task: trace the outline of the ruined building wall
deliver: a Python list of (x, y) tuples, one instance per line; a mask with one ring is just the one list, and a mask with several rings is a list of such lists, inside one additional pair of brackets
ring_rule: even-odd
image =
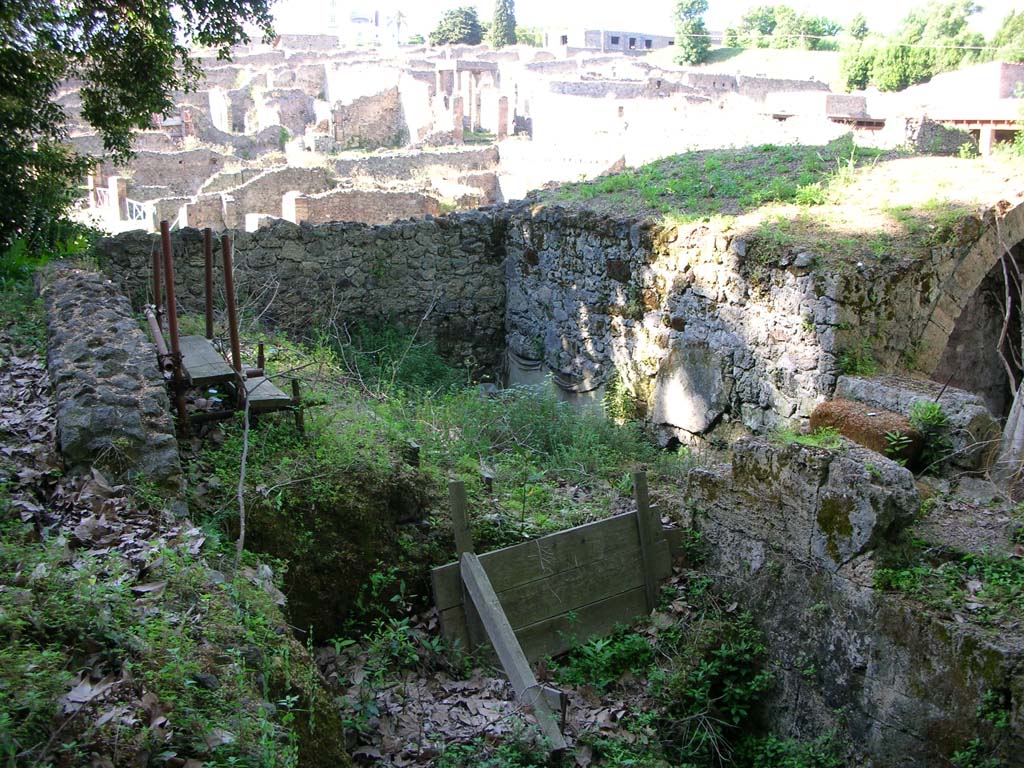
[[(504, 345), (503, 219), (474, 212), (438, 219), (402, 222), (384, 228), (350, 223), (310, 227), (281, 222), (255, 232), (234, 232), (237, 289), (244, 311), (262, 315), (263, 320), (300, 334), (338, 324), (389, 319), (419, 329), (422, 337), (435, 339), (442, 353), (479, 371), (500, 369)], [(150, 280), (150, 255), (155, 235), (133, 232), (101, 240), (96, 248), (105, 269), (138, 304), (145, 300)], [(178, 301), (186, 311), (202, 312), (204, 271), (202, 232), (192, 228), (173, 233)], [(217, 285), (223, 285), (218, 267)]]
[(316, 195), (286, 196), (284, 207), (284, 218), (297, 223), (320, 224), (330, 222), (362, 222), (368, 224), (389, 224), (397, 220), (440, 215), (440, 206), (435, 198), (419, 193), (352, 190), (334, 190)]
[[(640, 410), (666, 440), (714, 435), (716, 439), (805, 418), (835, 387), (842, 355), (863, 349), (886, 369), (916, 369), (928, 373), (937, 365), (957, 317), (997, 257), (977, 245), (999, 240), (982, 234), (982, 221), (966, 222), (912, 264), (850, 264), (810, 250), (780, 249), (761, 239), (757, 227), (715, 229), (704, 223), (663, 227), (552, 208), (535, 208), (526, 203), (468, 214), (375, 227), (353, 224), (294, 227), (287, 224), (236, 236), (241, 284), (254, 295), (269, 283), (277, 297), (265, 316), (287, 326), (306, 328), (336, 310), (347, 316), (388, 316), (413, 323), (438, 296), (430, 329), (451, 349), (497, 366), (507, 346), (511, 382), (542, 381), (550, 373), (566, 397), (596, 400), (615, 376), (636, 396)], [(145, 290), (151, 237), (129, 234), (100, 244), (113, 275), (123, 275), (132, 291)], [(295, 200), (296, 205), (323, 205), (322, 215), (349, 219), (349, 205), (377, 204), (349, 193)], [(195, 295), (201, 286), (199, 232), (182, 235), (188, 254), (182, 296)], [(1004, 220), (1006, 237), (1024, 238), (1024, 206)], [(394, 206), (391, 215), (409, 212)]]
[(398, 87), (393, 87), (375, 95), (362, 96), (345, 105), (336, 105), (333, 114), (333, 128), (335, 140), (341, 148), (355, 148), (372, 149), (380, 147), (397, 147), (405, 144), (408, 137)]

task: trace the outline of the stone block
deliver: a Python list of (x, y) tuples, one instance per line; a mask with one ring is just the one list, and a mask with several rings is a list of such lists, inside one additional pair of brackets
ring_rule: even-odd
[(658, 425), (668, 425), (682, 429), (692, 434), (703, 434), (713, 426), (729, 406), (729, 394), (722, 372), (723, 359), (721, 354), (707, 345), (698, 342), (674, 346), (662, 362), (657, 374), (653, 394), (652, 421)]
[(836, 397), (859, 401), (874, 407), (883, 408), (909, 417), (915, 402), (937, 400), (948, 417), (953, 452), (949, 460), (953, 465), (969, 470), (982, 470), (987, 468), (998, 445), (1001, 428), (978, 395), (928, 380), (893, 375), (875, 377), (840, 376), (835, 391)]

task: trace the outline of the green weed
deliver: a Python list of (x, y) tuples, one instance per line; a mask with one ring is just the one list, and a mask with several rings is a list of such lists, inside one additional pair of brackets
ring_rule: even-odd
[(874, 356), (874, 352), (868, 340), (862, 340), (841, 352), (838, 361), (839, 370), (845, 375), (872, 376), (878, 371), (878, 363)]
[(778, 429), (774, 436), (781, 443), (795, 443), (807, 446), (825, 448), (831, 450), (836, 450), (842, 447), (843, 443), (842, 436), (836, 428), (828, 427), (822, 427), (805, 435), (788, 428)]
[(939, 402), (919, 400), (912, 404), (910, 414), (910, 420), (913, 425), (922, 435), (924, 442), (920, 462), (925, 472), (935, 474), (939, 472), (944, 462), (948, 457), (953, 447), (948, 416)]

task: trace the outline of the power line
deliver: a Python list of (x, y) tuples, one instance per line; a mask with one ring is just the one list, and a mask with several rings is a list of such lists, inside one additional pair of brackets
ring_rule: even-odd
[[(858, 43), (878, 48), (887, 48), (900, 47), (939, 50), (952, 50), (995, 51), (1002, 50), (1005, 46), (975, 45), (949, 45), (887, 41), (881, 43), (858, 41)], [(843, 42), (837, 36), (792, 34), (780, 35), (772, 34), (768, 35), (759, 35), (761, 39), (769, 40), (790, 39), (802, 40), (806, 39), (815, 40), (820, 40), (838, 43)], [(724, 35), (689, 33), (675, 37), (706, 38), (710, 40), (721, 37), (724, 39)], [(756, 49), (761, 46), (737, 46), (746, 49)]]

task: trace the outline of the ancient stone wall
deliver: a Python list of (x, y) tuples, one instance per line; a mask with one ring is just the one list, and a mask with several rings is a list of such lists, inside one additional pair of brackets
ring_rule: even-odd
[(322, 168), (292, 168), (286, 167), (267, 171), (246, 181), (242, 185), (219, 192), (201, 195), (187, 207), (187, 222), (189, 226), (222, 229), (244, 226), (244, 215), (251, 213), (262, 213), (278, 217), (283, 215), (282, 201), (287, 192), (297, 190), (307, 194), (316, 194), (330, 189), (334, 184), (330, 172)]
[(495, 169), (499, 161), (499, 154), (496, 145), (480, 148), (445, 148), (413, 154), (405, 153), (384, 153), (339, 159), (334, 162), (334, 167), (339, 176), (378, 181), (411, 179), (441, 169), (458, 172)]
[(292, 216), (285, 210), (285, 218), (300, 223), (320, 224), (330, 222), (361, 222), (367, 224), (389, 224), (397, 220), (440, 214), (440, 206), (435, 198), (420, 193), (408, 192), (370, 191), (341, 189), (329, 191), (318, 195), (300, 196), (294, 199)]
[[(598, 399), (615, 376), (636, 399), (639, 411), (669, 440), (692, 441), (712, 433), (718, 440), (804, 418), (835, 389), (841, 359), (857, 354), (876, 359), (882, 370), (915, 369), (928, 373), (937, 365), (959, 312), (997, 257), (991, 249), (1000, 239), (978, 219), (966, 219), (921, 259), (904, 265), (848, 263), (812, 251), (776, 248), (754, 229), (720, 229), (703, 224), (663, 227), (524, 203), (445, 219), (372, 227), (353, 224), (295, 228), (281, 226), (237, 237), (243, 282), (254, 295), (271, 283), (279, 299), (266, 315), (284, 324), (308, 328), (306, 309), (341, 306), (410, 319), (427, 307), (424, 290), (459, 298), (440, 314), (476, 331), (464, 334), (471, 348), (482, 335), (493, 345), (486, 357), (493, 363), (507, 346), (511, 382), (538, 381), (549, 373), (568, 397)], [(425, 199), (350, 192), (294, 200), (296, 218), (383, 219), (434, 210)], [(144, 289), (150, 243), (144, 237), (135, 241), (105, 241), (115, 275), (127, 271), (133, 290)], [(1023, 239), (1024, 209), (1002, 218), (1005, 238)], [(482, 269), (463, 287), (460, 281), (471, 263)], [(198, 272), (192, 272), (193, 291), (201, 284)]]
[(166, 195), (188, 195), (195, 194), (200, 184), (207, 178), (221, 170), (226, 160), (224, 156), (210, 149), (200, 148), (173, 153), (151, 152), (146, 151), (140, 152), (134, 157), (131, 166), (132, 175), (128, 187), (129, 197), (133, 197), (133, 189), (140, 187), (163, 188), (167, 190)]
[(548, 85), (551, 92), (558, 95), (579, 96), (594, 98), (634, 99), (639, 98), (653, 98), (667, 96), (680, 91), (683, 87), (665, 80), (645, 81), (624, 81), (602, 80), (587, 81), (553, 81)]
[(552, 372), (565, 391), (595, 392), (615, 374), (634, 392), (650, 420), (671, 437), (687, 440), (727, 422), (741, 422), (749, 429), (760, 430), (792, 417), (806, 416), (835, 383), (835, 334), (839, 319), (836, 277), (813, 270), (814, 256), (806, 255), (782, 269), (751, 271), (746, 238), (696, 225), (665, 231), (627, 221), (615, 221), (550, 209), (531, 216), (513, 217), (508, 236), (508, 344), (511, 355), (527, 368), (539, 366)]
[(910, 766), (943, 764), (978, 733), (978, 708), (989, 691), (1012, 691), (1013, 709), (1007, 729), (1000, 735), (1000, 758), (1019, 754), (1024, 744), (1019, 693), (1024, 685), (1021, 648), (972, 624), (927, 613), (896, 595), (873, 588), (878, 555), (916, 514), (920, 501), (910, 472), (877, 453), (850, 445), (839, 451), (749, 439), (733, 444), (733, 464), (690, 471), (680, 517), (699, 531), (708, 547), (708, 568), (765, 632), (774, 680), (765, 717), (781, 735), (810, 740), (833, 731), (852, 749), (849, 765)]
[(57, 265), (46, 274), (43, 294), (47, 311), (48, 333), (48, 367), (57, 406), (57, 428), (59, 448), (70, 471), (96, 466), (114, 482), (132, 481), (152, 484), (173, 496), (181, 491), (182, 476), (163, 378), (157, 369), (155, 347), (147, 340), (127, 299), (114, 283), (97, 273)]
[[(301, 227), (284, 221), (251, 233), (234, 232), (236, 283), (243, 310), (302, 335), (317, 327), (328, 329), (343, 323), (390, 319), (420, 330), (422, 337), (435, 339), (441, 352), (482, 372), (500, 369), (504, 350), (504, 219), (475, 212), (445, 218), (400, 222), (384, 228), (351, 223)], [(99, 241), (97, 250), (106, 271), (120, 283), (134, 300), (141, 303), (147, 294), (153, 234), (132, 232)], [(188, 228), (174, 235), (177, 296), (183, 309), (202, 312), (203, 270), (202, 232)], [(218, 267), (217, 284), (223, 284)]]
[(770, 94), (809, 91), (829, 92), (829, 87), (826, 83), (807, 80), (795, 80), (757, 77), (737, 76), (737, 93), (750, 99), (763, 101)]
[(372, 149), (380, 147), (396, 147), (404, 145), (409, 137), (403, 116), (398, 87), (394, 87), (375, 95), (363, 96), (355, 99), (350, 103), (336, 106), (334, 110), (334, 139), (341, 148), (355, 148)]

